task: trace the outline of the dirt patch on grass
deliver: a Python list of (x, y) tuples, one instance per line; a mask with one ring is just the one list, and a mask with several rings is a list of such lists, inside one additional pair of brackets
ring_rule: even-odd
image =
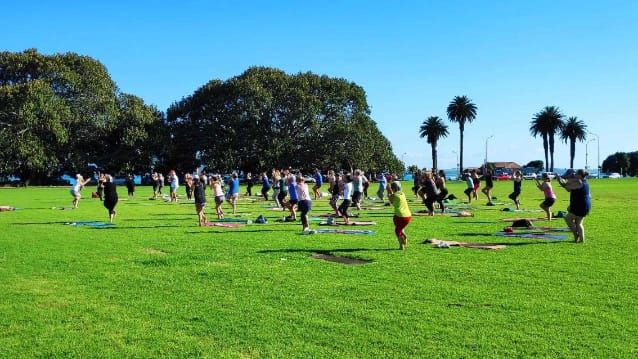
[(369, 264), (373, 260), (365, 260), (347, 257), (342, 256), (338, 256), (328, 253), (314, 253), (311, 258), (318, 259), (348, 265), (362, 265)]
[(150, 248), (145, 248), (141, 251), (144, 253), (154, 255), (158, 255), (163, 256), (168, 255), (168, 253), (160, 249)]

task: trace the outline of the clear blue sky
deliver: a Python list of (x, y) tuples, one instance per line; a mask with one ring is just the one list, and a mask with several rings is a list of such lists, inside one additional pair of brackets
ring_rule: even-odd
[[(430, 146), (417, 135), (423, 119), (434, 114), (445, 118), (446, 105), (456, 95), (467, 95), (478, 105), (478, 117), (465, 131), (465, 165), (476, 166), (483, 161), (486, 137), (494, 135), (489, 144), (489, 161), (516, 161), (520, 163), (543, 158), (542, 140), (530, 138), (528, 127), (533, 114), (549, 104), (559, 106), (566, 115), (582, 118), (600, 138), (601, 161), (613, 151), (637, 151), (638, 117), (632, 106), (638, 105), (638, 1), (354, 1), (332, 2), (288, 1), (227, 1), (107, 1), (5, 2), (2, 6), (0, 50), (16, 51), (35, 47), (42, 53), (75, 52), (91, 56), (103, 62), (122, 91), (138, 95), (163, 110), (212, 78), (226, 79), (239, 74), (252, 65), (274, 66), (290, 73), (305, 71), (345, 78), (365, 87), (374, 120), (392, 144), (396, 154), (408, 164), (431, 167)], [(439, 143), (440, 167), (454, 168), (459, 144), (458, 126), (450, 123), (450, 136)], [(568, 167), (568, 145), (557, 143), (555, 158), (558, 167)], [(576, 168), (585, 166), (585, 144), (577, 144)], [(596, 142), (589, 144), (589, 166), (596, 164)]]

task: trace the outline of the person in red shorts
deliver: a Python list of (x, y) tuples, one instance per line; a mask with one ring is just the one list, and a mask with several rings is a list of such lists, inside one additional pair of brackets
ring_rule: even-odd
[(411, 213), (405, 195), (401, 190), (401, 186), (399, 182), (393, 181), (387, 187), (388, 197), (394, 208), (394, 215), (393, 220), (395, 227), (395, 232), (401, 250), (403, 250), (407, 247), (408, 238), (404, 230), (411, 221)]

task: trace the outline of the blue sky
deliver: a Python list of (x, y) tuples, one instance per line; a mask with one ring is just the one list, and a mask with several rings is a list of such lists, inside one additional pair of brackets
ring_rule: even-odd
[[(478, 118), (465, 129), (465, 165), (478, 166), (485, 156), (485, 139), (490, 136), (488, 157), (490, 161), (516, 161), (522, 164), (543, 157), (542, 142), (529, 136), (529, 123), (533, 114), (548, 105), (558, 106), (567, 116), (579, 116), (600, 139), (601, 162), (611, 152), (637, 150), (638, 118), (632, 106), (638, 104), (638, 1), (354, 1), (332, 2), (284, 1), (115, 1), (101, 2), (79, 1), (3, 3), (0, 50), (17, 51), (33, 47), (44, 53), (75, 52), (101, 60), (122, 91), (138, 95), (162, 110), (213, 78), (225, 79), (240, 74), (251, 65), (273, 66), (290, 73), (306, 71), (349, 79), (365, 88), (374, 121), (393, 144), (394, 152), (408, 164), (431, 167), (430, 146), (417, 135), (422, 120), (434, 114), (444, 118), (447, 104), (456, 95), (468, 95), (478, 106)], [(439, 167), (454, 168), (459, 144), (458, 126), (450, 123), (450, 136), (439, 143)], [(557, 167), (569, 166), (568, 145), (557, 143), (555, 157)], [(585, 167), (585, 144), (577, 144), (575, 167)], [(596, 166), (596, 141), (589, 144), (589, 166)]]

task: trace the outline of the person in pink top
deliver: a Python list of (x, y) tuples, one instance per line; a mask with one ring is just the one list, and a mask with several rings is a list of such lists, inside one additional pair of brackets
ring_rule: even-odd
[(212, 186), (215, 203), (215, 207), (218, 219), (224, 219), (224, 213), (221, 207), (225, 200), (224, 192), (222, 186), (222, 181), (221, 176), (212, 176), (211, 186)]
[(545, 172), (542, 177), (543, 181), (541, 184), (537, 179), (536, 183), (539, 190), (543, 191), (545, 199), (540, 205), (540, 208), (544, 210), (546, 214), (548, 220), (552, 220), (552, 215), (551, 208), (556, 200), (556, 196), (553, 190), (551, 183), (551, 178)]
[(303, 176), (297, 176), (296, 180), (297, 184), (296, 187), (296, 191), (298, 199), (298, 208), (301, 213), (301, 220), (304, 232), (310, 231), (308, 213), (312, 207), (312, 201), (309, 192), (308, 187), (304, 180)]

